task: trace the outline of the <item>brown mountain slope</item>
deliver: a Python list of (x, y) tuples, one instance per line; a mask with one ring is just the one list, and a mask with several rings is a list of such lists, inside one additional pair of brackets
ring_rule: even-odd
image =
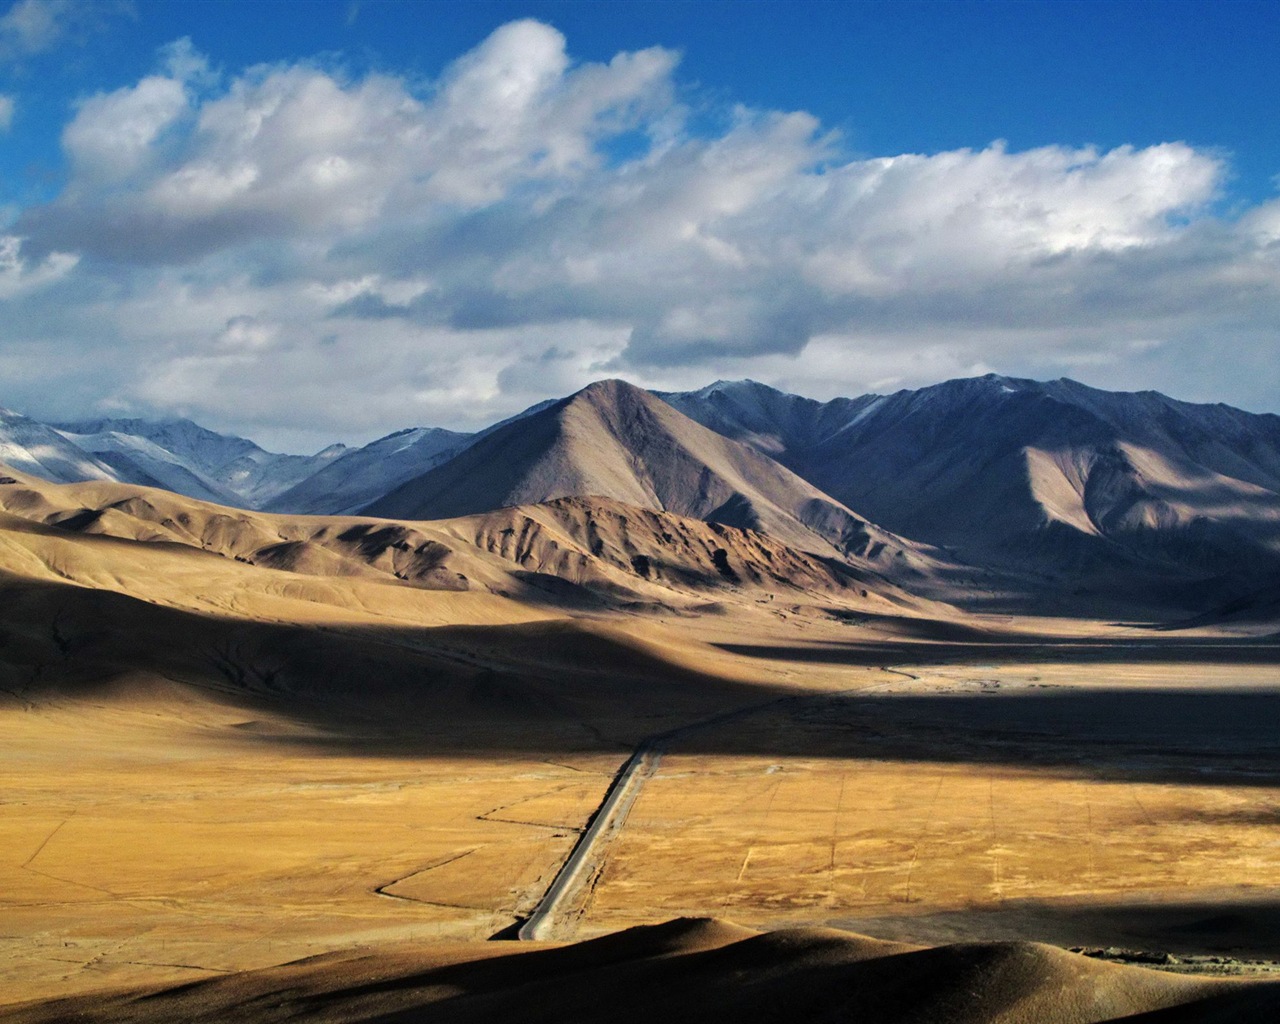
[(1181, 402), (1153, 392), (1105, 392), (1066, 379), (1044, 382), (990, 375), (890, 395), (818, 403), (746, 381), (666, 396), (677, 408), (709, 427), (766, 451), (822, 490), (897, 533), (955, 550), (977, 564), (1036, 568), (1058, 586), (1152, 601), (1199, 611), (1249, 594), (1280, 570), (1280, 417)]
[(787, 598), (802, 595), (838, 595), (848, 601), (922, 609), (932, 604), (892, 583), (878, 573), (835, 558), (822, 558), (784, 545), (766, 533), (639, 508), (606, 498), (561, 498), (538, 505), (504, 508), (439, 524), (443, 531), (540, 574), (592, 587), (605, 583), (635, 587), (636, 577), (671, 591), (701, 595), (718, 588), (753, 594), (763, 592)]
[(850, 558), (905, 579), (914, 570), (931, 571), (936, 563), (928, 550), (878, 528), (763, 454), (697, 424), (647, 392), (619, 380), (601, 381), (542, 411), (499, 429), (449, 462), (401, 486), (365, 509), (366, 514), (409, 519), (437, 519), (477, 514), (506, 506), (540, 503), (562, 497), (595, 496), (714, 523), (758, 530), (795, 549)]
[(444, 944), (328, 955), (264, 970), (234, 974), (169, 989), (132, 991), (0, 1009), (0, 1019), (15, 1024), (41, 1024), (72, 1019), (99, 1024), (158, 1024), (179, 1019), (194, 1024), (235, 1020), (251, 1024), (323, 1020), (331, 1024), (436, 1022), (563, 1021), (649, 1024), (653, 1021), (826, 1022), (854, 1020), (868, 1024), (1091, 1024), (1151, 1013), (1150, 1020), (1271, 1021), (1280, 1010), (1280, 985), (1193, 980), (1133, 967), (1112, 965), (1036, 943), (969, 944), (923, 949), (826, 929), (790, 929), (762, 934), (716, 922), (683, 920), (634, 929), (567, 946), (535, 949), (502, 943)]
[[(541, 505), (506, 508), (452, 522), (412, 523), (350, 518), (272, 515), (213, 506), (157, 489), (111, 483), (59, 485), (10, 473), (11, 484), (0, 484), (0, 511), (19, 520), (54, 528), (58, 536), (81, 535), (188, 548), (206, 554), (310, 578), (343, 578), (352, 582), (340, 600), (360, 600), (370, 585), (391, 583), (421, 589), (495, 594), (560, 605), (693, 606), (709, 599), (753, 601), (776, 593), (790, 599), (831, 601), (860, 608), (925, 609), (931, 603), (912, 596), (874, 571), (797, 551), (759, 532), (633, 507), (605, 499), (567, 498)], [(104, 582), (125, 592), (156, 589), (122, 568), (137, 558), (126, 546), (115, 555), (111, 571), (102, 570), (92, 559), (78, 560), (28, 537), (20, 550), (9, 544), (11, 555), (40, 577), (70, 579), (96, 586)], [(332, 589), (310, 584), (311, 592), (328, 594)], [(169, 588), (174, 600), (184, 599), (177, 585)]]

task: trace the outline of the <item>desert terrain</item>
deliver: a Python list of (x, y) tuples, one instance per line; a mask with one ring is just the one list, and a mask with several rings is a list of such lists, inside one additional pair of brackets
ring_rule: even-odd
[(0, 0), (0, 1024), (1280, 1024), (1280, 22), (1280, 0), (533, 0)]
[[(872, 1020), (1095, 1020), (1196, 1006), (1267, 1019), (1277, 1004), (1280, 860), (1280, 642), (1266, 620), (1155, 629), (1146, 624), (964, 612), (865, 567), (804, 554), (752, 531), (596, 500), (561, 500), (435, 523), (313, 518), (228, 510), (152, 489), (109, 483), (61, 485), (12, 474), (0, 491), (0, 731), (3, 933), (0, 937), (0, 1018), (18, 1020), (327, 1019), (492, 1019), (539, 1006), (546, 1019), (596, 1019), (593, 1000), (621, 985), (642, 994), (621, 1019), (741, 1004), (744, 1019), (776, 1019), (819, 974), (866, 997), (814, 995), (813, 1020), (855, 1008)], [(531, 943), (517, 938), (617, 783), (617, 774), (639, 750), (648, 756), (620, 815), (606, 823)], [(529, 993), (556, 990), (563, 971), (579, 979), (560, 1016)], [(953, 567), (914, 550), (912, 573), (934, 572), (939, 593)], [(652, 993), (682, 984), (701, 994), (677, 1010)]]

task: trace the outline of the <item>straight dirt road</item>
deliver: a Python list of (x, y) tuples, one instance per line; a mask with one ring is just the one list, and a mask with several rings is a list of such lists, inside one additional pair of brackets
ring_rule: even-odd
[(662, 749), (651, 739), (642, 742), (619, 771), (595, 815), (534, 911), (517, 931), (517, 938), (521, 940), (549, 939), (559, 915), (585, 880), (589, 879), (602, 865), (601, 851), (620, 830), (645, 781), (656, 771), (662, 756)]
[(697, 731), (725, 724), (784, 704), (848, 693), (848, 688), (786, 696), (724, 713), (642, 739), (619, 770), (591, 821), (537, 906), (515, 933), (519, 940), (569, 939), (572, 934), (555, 934), (567, 909), (576, 903), (579, 890), (602, 870), (607, 846), (620, 832), (646, 780), (656, 774), (666, 745)]

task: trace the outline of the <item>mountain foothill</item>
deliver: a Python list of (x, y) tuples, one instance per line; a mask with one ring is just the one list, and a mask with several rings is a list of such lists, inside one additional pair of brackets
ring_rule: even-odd
[[(1276, 1019), (1275, 670), (1280, 613), (1280, 416), (989, 374), (915, 390), (818, 402), (747, 380), (664, 394), (607, 379), (474, 433), (413, 426), (361, 446), (282, 455), (184, 420), (101, 419), (51, 423), (0, 410), (0, 710), (5, 730), (6, 935), (0, 938), (0, 1020), (22, 1022), (511, 1020), (843, 1020), (1045, 1024)], [(507, 942), (541, 915), (553, 941)]]
[[(473, 434), (430, 427), (407, 428), (360, 447), (330, 446), (312, 456), (282, 455), (182, 420), (103, 419), (45, 424), (11, 412), (0, 413), (0, 461), (10, 482), (0, 494), (5, 509), (65, 528), (192, 544), (235, 558), (311, 574), (383, 572), (417, 587), (543, 588), (564, 601), (682, 602), (691, 594), (815, 588), (908, 607), (940, 602), (974, 611), (1236, 621), (1272, 617), (1280, 559), (1280, 416), (1178, 401), (1154, 392), (1115, 393), (1064, 380), (1040, 382), (991, 374), (920, 389), (818, 402), (750, 381), (720, 382), (690, 393), (653, 393), (619, 380), (604, 380)], [(179, 514), (156, 511), (181, 499), (198, 501), (199, 532), (178, 527)], [(92, 485), (63, 492), (45, 483)], [(356, 518), (340, 527), (314, 518)]]

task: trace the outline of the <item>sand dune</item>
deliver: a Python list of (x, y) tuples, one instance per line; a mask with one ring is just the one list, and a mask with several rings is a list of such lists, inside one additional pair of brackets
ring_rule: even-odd
[(825, 929), (793, 929), (761, 934), (719, 922), (679, 920), (569, 945), (530, 951), (505, 944), (439, 944), (412, 949), (341, 953), (167, 989), (140, 990), (0, 1009), (0, 1020), (33, 1024), (73, 1019), (100, 1024), (240, 1021), (250, 1024), (322, 1019), (333, 1024), (363, 1022), (616, 1021), (625, 1022), (733, 1020), (745, 1022), (840, 1021), (893, 1024), (1086, 1024), (1123, 1019), (1263, 1022), (1280, 1012), (1280, 987), (1248, 983), (1192, 980), (1132, 967), (1112, 965), (1034, 943), (987, 943), (922, 949)]

